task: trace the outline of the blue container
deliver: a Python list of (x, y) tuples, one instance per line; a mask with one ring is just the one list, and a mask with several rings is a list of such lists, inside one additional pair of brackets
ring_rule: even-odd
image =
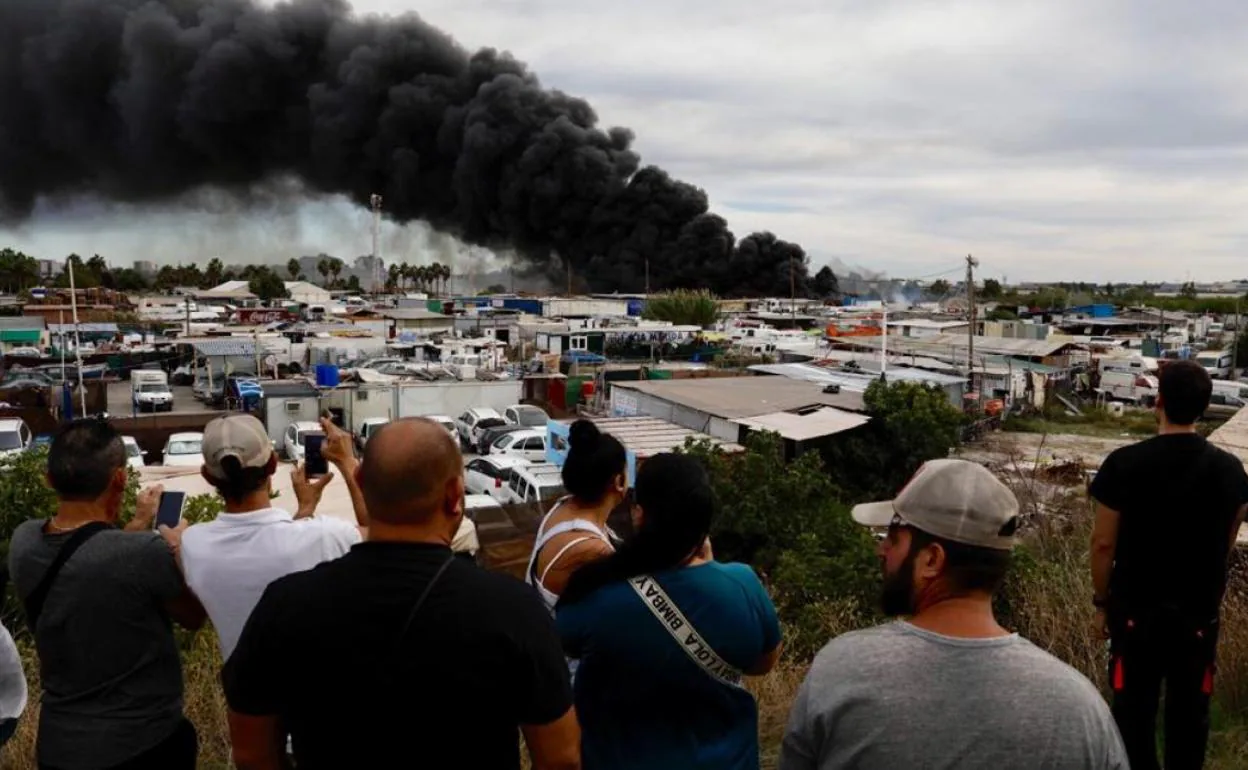
[(315, 379), (317, 387), (337, 387), (339, 384), (339, 370), (336, 365), (328, 364), (319, 364), (315, 366)]

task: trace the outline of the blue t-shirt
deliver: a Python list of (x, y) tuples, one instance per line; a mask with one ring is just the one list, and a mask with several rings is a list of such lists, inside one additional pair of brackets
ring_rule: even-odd
[[(724, 683), (694, 662), (626, 581), (603, 587), (573, 605), (558, 607), (557, 624), (567, 654), (581, 659), (573, 695), (582, 731), (582, 757), (585, 770), (644, 767), (656, 770), (758, 770), (757, 706), (749, 691)], [(653, 577), (714, 652), (740, 671), (751, 668), (780, 643), (781, 633), (774, 606), (754, 572), (748, 565), (712, 563), (658, 572)]]

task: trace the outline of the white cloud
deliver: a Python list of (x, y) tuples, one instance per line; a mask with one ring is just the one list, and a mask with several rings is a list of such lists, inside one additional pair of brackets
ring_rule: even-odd
[[(936, 273), (973, 251), (987, 273), (1013, 279), (1132, 280), (1240, 278), (1248, 275), (1239, 253), (1248, 236), (1242, 214), (1248, 204), (1248, 93), (1239, 87), (1248, 71), (1248, 6), (1229, 0), (1196, 0), (1184, 4), (1130, 0), (776, 0), (634, 0), (628, 3), (561, 0), (425, 0), (420, 15), (470, 48), (489, 46), (511, 51), (551, 86), (587, 99), (604, 124), (631, 127), (642, 159), (704, 189), (738, 235), (764, 228), (803, 245), (817, 263), (835, 258), (898, 276)], [(367, 215), (315, 207), (273, 218), (235, 213), (208, 219), (193, 239), (196, 253), (241, 248), (262, 255), (298, 243), (351, 255), (367, 250)], [(138, 254), (147, 233), (163, 244), (182, 227), (180, 214), (152, 215), (138, 231), (116, 218), (87, 229), (33, 223), (15, 235), (18, 241), (49, 248)], [(409, 13), (411, 0), (354, 0), (359, 13)], [(241, 235), (218, 249), (213, 233), (236, 224)]]

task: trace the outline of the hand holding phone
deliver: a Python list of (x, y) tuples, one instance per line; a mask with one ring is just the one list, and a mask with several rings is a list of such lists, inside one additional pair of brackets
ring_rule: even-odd
[(187, 493), (178, 491), (169, 492), (162, 492), (159, 503), (154, 523), (155, 528), (162, 526), (167, 526), (172, 529), (177, 527), (180, 523)]
[(308, 478), (313, 478), (326, 475), (328, 471), (328, 462), (323, 453), (323, 448), (326, 437), (324, 434), (310, 433), (305, 435), (304, 441), (305, 451), (305, 473)]

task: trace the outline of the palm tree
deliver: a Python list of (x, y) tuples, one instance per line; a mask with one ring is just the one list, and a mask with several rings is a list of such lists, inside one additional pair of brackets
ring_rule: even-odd
[(391, 264), (388, 269), (386, 286), (387, 290), (393, 293), (398, 287), (401, 274), (401, 267), (397, 264)]
[(300, 272), (300, 264), (299, 260), (295, 258), (291, 258), (286, 264), (286, 268), (291, 280), (295, 282)]
[(339, 284), (339, 276), (344, 268), (344, 264), (341, 259), (335, 258), (331, 258), (329, 268), (330, 272), (333, 276), (333, 282), (335, 285)]
[(449, 293), (449, 281), (452, 277), (452, 270), (449, 265), (445, 265), (440, 266), (441, 272), (441, 276), (443, 283), (442, 293), (445, 295)]
[(317, 271), (322, 275), (323, 285), (327, 285), (328, 277), (330, 270), (329, 258), (323, 255), (318, 259), (317, 266)]
[(207, 288), (211, 288), (220, 284), (224, 269), (222, 262), (219, 258), (214, 257), (208, 264), (204, 274), (204, 282)]

